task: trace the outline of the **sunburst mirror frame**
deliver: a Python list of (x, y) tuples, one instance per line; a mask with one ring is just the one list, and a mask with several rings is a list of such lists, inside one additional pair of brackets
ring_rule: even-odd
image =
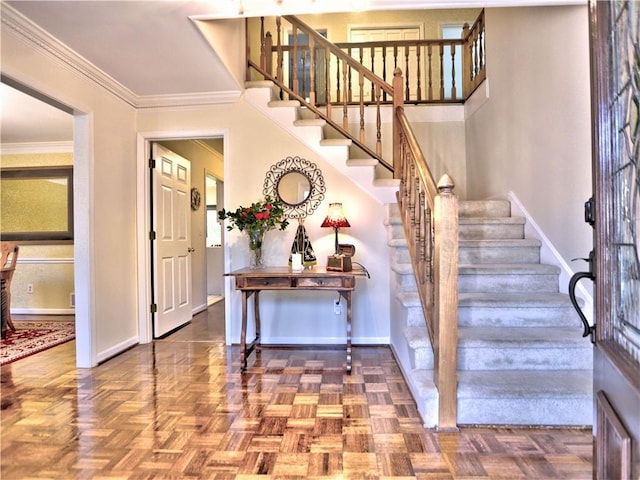
[[(278, 199), (282, 202), (285, 216), (290, 219), (297, 219), (301, 220), (315, 211), (323, 200), (326, 189), (322, 173), (318, 168), (316, 164), (298, 156), (289, 156), (273, 165), (266, 174), (263, 189), (263, 195)], [(293, 204), (284, 200), (279, 193), (278, 188), (284, 176), (291, 173), (302, 174), (309, 181), (309, 193), (298, 203)]]

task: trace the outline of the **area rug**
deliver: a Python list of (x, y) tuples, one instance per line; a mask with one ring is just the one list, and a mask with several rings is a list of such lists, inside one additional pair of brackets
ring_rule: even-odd
[(69, 341), (75, 338), (75, 327), (74, 322), (54, 321), (50, 322), (42, 321), (13, 321), (17, 331), (14, 332), (9, 329), (6, 333), (6, 338), (0, 342), (0, 365), (7, 364)]

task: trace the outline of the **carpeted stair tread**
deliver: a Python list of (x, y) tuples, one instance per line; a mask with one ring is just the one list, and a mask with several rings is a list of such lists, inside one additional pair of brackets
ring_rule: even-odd
[(509, 293), (501, 292), (492, 292), (488, 293), (476, 292), (468, 292), (466, 293), (459, 293), (458, 302), (460, 307), (470, 306), (481, 307), (511, 307), (518, 306), (535, 308), (540, 307), (563, 307), (571, 305), (568, 295), (561, 293), (553, 292), (549, 293), (525, 292), (513, 292)]
[(525, 224), (525, 217), (473, 217), (459, 216), (459, 225), (500, 225), (504, 224), (521, 225)]
[(560, 268), (556, 266), (548, 264), (530, 263), (517, 264), (509, 263), (492, 263), (488, 264), (459, 264), (459, 274), (463, 275), (468, 274), (480, 275), (485, 274), (512, 274), (560, 274)]
[(272, 100), (268, 102), (268, 107), (273, 108), (300, 107), (300, 102), (296, 100)]
[(491, 239), (459, 240), (459, 248), (471, 248), (494, 247), (539, 247), (541, 244), (540, 240), (536, 239), (523, 239)]
[(495, 397), (503, 399), (508, 398), (525, 398), (529, 399), (553, 397), (590, 397), (592, 388), (592, 370), (548, 370), (544, 371), (532, 370), (513, 370), (511, 371), (458, 371), (458, 393), (460, 399), (488, 398)]
[(577, 328), (565, 327), (556, 327), (552, 328), (540, 327), (460, 327), (458, 331), (459, 339), (459, 345), (468, 348), (484, 348), (493, 346), (511, 348), (519, 346), (523, 348), (544, 348), (562, 346), (584, 346), (591, 349), (590, 343), (581, 336), (582, 331)]

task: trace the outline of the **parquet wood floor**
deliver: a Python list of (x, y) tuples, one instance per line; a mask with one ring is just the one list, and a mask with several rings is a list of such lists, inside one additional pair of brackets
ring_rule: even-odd
[(49, 479), (286, 479), (309, 478), (382, 479), (591, 479), (592, 436), (589, 430), (562, 429), (464, 428), (458, 433), (441, 433), (423, 428), (414, 403), (389, 347), (355, 347), (352, 376), (343, 372), (343, 350), (311, 349), (266, 349), (250, 356), (248, 372), (240, 374), (238, 347), (225, 347), (221, 328), (223, 305), (216, 304), (180, 331), (150, 345), (139, 345), (93, 369), (76, 369), (73, 342), (2, 367), (1, 472), (2, 480)]

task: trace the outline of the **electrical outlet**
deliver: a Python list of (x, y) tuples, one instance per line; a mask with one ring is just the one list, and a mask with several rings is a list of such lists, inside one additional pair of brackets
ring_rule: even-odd
[(34, 290), (33, 289), (33, 284), (29, 283), (27, 286), (27, 293), (32, 294)]
[(334, 312), (336, 315), (340, 315), (342, 311), (341, 304), (339, 303), (334, 303)]

